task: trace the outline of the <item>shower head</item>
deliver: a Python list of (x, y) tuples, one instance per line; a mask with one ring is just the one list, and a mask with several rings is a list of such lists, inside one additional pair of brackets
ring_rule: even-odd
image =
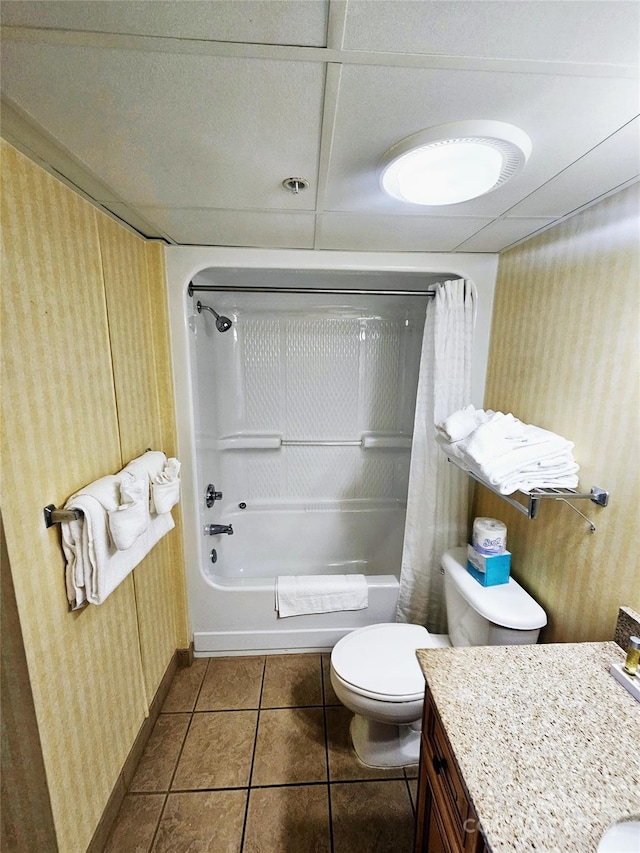
[(231, 328), (232, 322), (228, 317), (219, 315), (214, 309), (209, 306), (205, 305), (198, 301), (196, 306), (198, 313), (201, 313), (203, 309), (212, 313), (216, 319), (216, 327), (220, 332), (224, 332)]

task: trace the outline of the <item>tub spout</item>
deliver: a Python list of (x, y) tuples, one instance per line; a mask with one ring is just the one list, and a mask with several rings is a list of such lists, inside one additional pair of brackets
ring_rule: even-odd
[(208, 524), (204, 525), (204, 535), (215, 535), (224, 534), (233, 535), (233, 529), (231, 524), (227, 525), (217, 524)]

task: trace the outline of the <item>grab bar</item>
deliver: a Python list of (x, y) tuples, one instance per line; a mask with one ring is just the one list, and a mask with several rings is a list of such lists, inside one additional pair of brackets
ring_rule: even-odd
[(345, 446), (360, 447), (366, 450), (411, 450), (412, 436), (368, 433), (363, 435), (358, 439), (289, 439), (283, 438), (279, 435), (233, 435), (222, 438), (217, 441), (217, 450), (276, 450), (282, 447), (299, 447), (303, 446), (312, 447), (336, 447)]
[(280, 443), (284, 446), (361, 446), (361, 440), (291, 440), (283, 439)]

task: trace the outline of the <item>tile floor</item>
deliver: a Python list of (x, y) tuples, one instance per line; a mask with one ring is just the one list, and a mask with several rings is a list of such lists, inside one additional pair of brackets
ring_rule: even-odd
[(348, 730), (351, 714), (338, 702), (329, 680), (329, 655), (315, 654), (196, 659), (192, 667), (178, 671), (124, 801), (104, 853), (326, 853), (409, 853), (412, 849), (417, 767), (389, 771), (371, 770), (358, 762), (350, 746)]

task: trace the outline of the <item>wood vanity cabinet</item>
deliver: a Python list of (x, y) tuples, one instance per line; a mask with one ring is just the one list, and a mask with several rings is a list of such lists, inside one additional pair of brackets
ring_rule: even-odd
[(425, 694), (416, 816), (416, 829), (414, 853), (488, 853), (478, 827), (477, 817), (469, 801), (452, 754), (451, 748), (434, 702), (427, 687)]

